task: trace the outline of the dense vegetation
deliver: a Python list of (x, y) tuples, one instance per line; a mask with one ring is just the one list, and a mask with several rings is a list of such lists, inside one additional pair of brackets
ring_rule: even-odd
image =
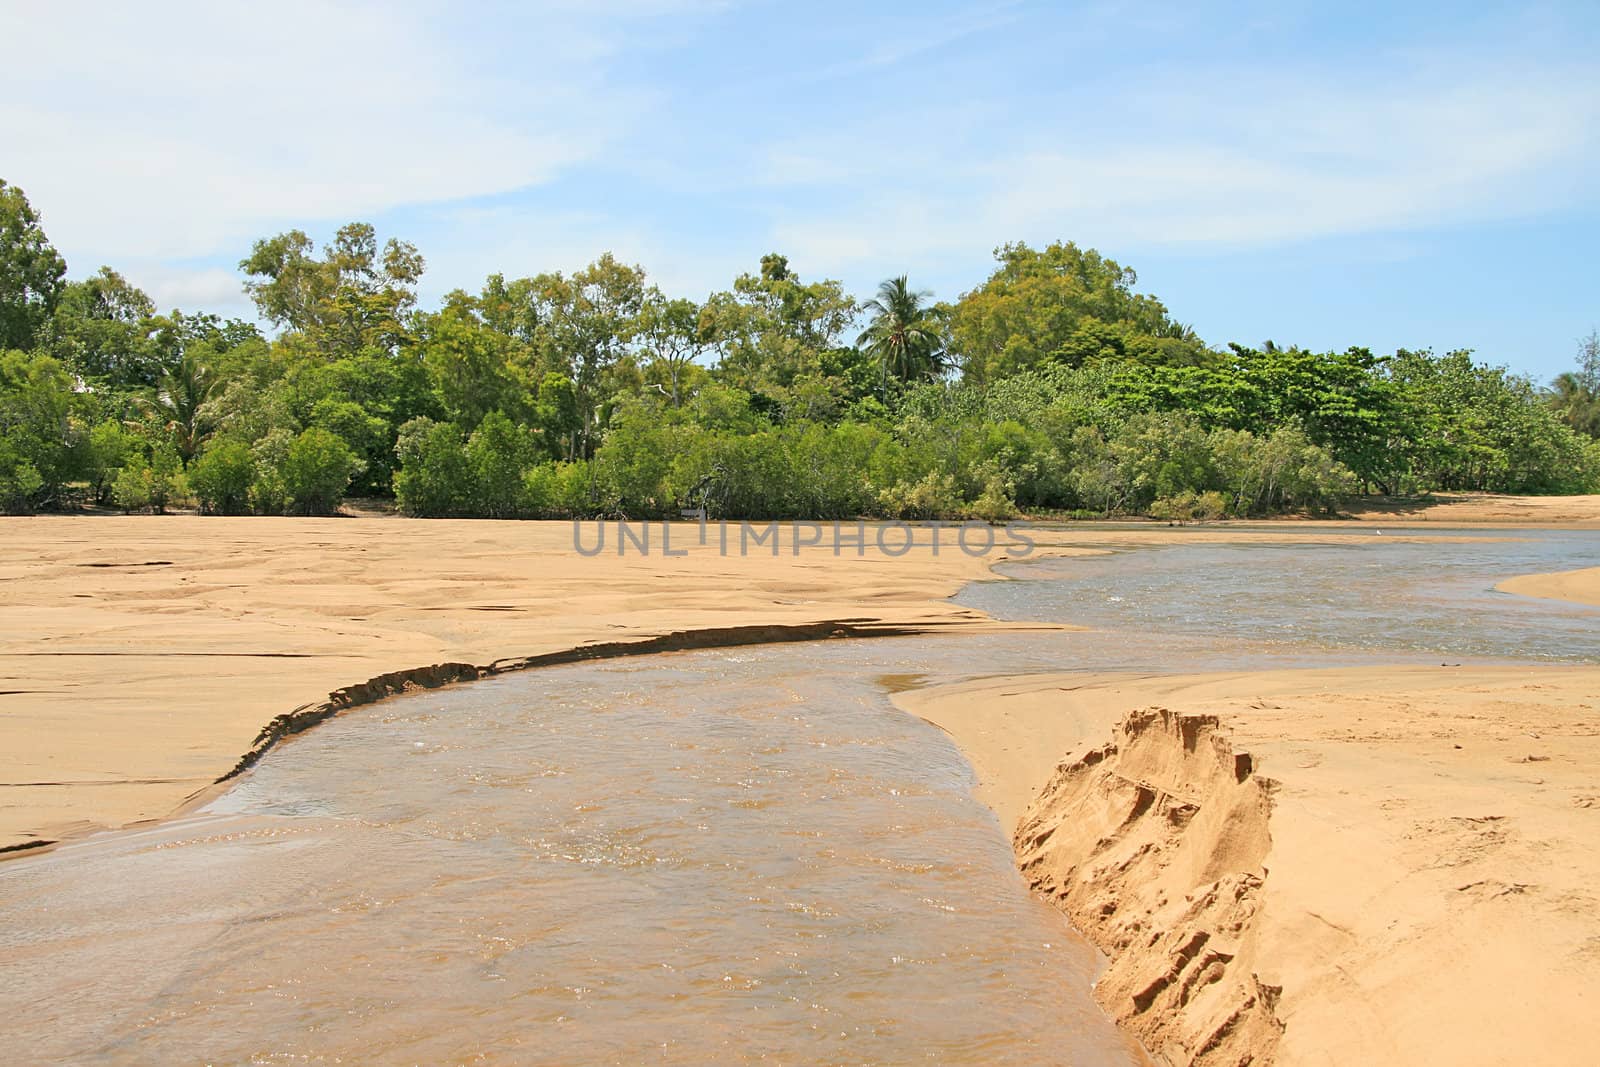
[(1152, 296), (1136, 293), (1134, 272), (1073, 243), (999, 248), (995, 273), (952, 305), (935, 304), (897, 277), (863, 305), (832, 281), (803, 281), (778, 254), (702, 302), (668, 297), (638, 269), (605, 256), (576, 273), (488, 279), (479, 293), (452, 292), (432, 311), (415, 302), (425, 262), (414, 247), (352, 223), (320, 251), (298, 230), (257, 242), (239, 268), (272, 338), (250, 323), (159, 309), (111, 268), (73, 282), (21, 191), (0, 181), (0, 510), (14, 512), (95, 504), (157, 511), (191, 500), (207, 513), (329, 514), (347, 494), (396, 497), (404, 512), (425, 516), (670, 516), (700, 505), (719, 517), (1009, 517), (1019, 512), (1140, 513), (1179, 518), (1330, 509), (1349, 493), (1448, 490), (1575, 493), (1600, 487), (1600, 341), (1587, 341), (1576, 369), (1546, 390), (1461, 352), (1311, 352), (1292, 347), (1208, 347)]

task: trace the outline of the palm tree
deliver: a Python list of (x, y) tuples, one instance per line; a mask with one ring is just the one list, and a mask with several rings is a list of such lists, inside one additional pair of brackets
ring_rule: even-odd
[(208, 367), (186, 354), (180, 361), (165, 371), (159, 383), (155, 400), (151, 407), (174, 437), (179, 453), (186, 465), (197, 453), (207, 434), (207, 416), (203, 409), (217, 385)]
[(1600, 394), (1587, 385), (1581, 372), (1567, 372), (1558, 376), (1552, 384), (1552, 390), (1548, 395), (1550, 405), (1565, 422), (1577, 431), (1594, 436), (1600, 437)]
[(936, 311), (923, 302), (929, 294), (909, 289), (906, 275), (881, 282), (877, 298), (864, 305), (872, 314), (872, 320), (856, 342), (879, 361), (884, 394), (891, 374), (904, 381), (933, 378), (944, 368), (944, 357)]

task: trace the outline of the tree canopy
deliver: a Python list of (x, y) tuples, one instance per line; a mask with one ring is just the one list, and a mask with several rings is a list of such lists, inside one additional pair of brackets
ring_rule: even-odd
[(1145, 514), (1175, 519), (1333, 509), (1351, 493), (1456, 490), (1571, 492), (1600, 489), (1600, 336), (1582, 342), (1576, 367), (1545, 389), (1460, 350), (1316, 351), (1274, 344), (1209, 346), (1138, 286), (1134, 270), (1074, 243), (1002, 245), (989, 278), (951, 304), (936, 303), (901, 274), (860, 302), (836, 279), (807, 280), (777, 252), (703, 299), (667, 294), (638, 266), (605, 254), (575, 271), (487, 277), (478, 292), (452, 291), (435, 308), (417, 305), (425, 263), (415, 246), (353, 222), (320, 247), (299, 229), (257, 241), (239, 267), (270, 338), (252, 323), (158, 306), (110, 266), (72, 281), (22, 191), (0, 182), (0, 511), (97, 505), (156, 511), (191, 503), (208, 513), (329, 514), (347, 493), (394, 498), (405, 513), (429, 516), (674, 516), (689, 506), (727, 517), (1005, 518), (1023, 514)]

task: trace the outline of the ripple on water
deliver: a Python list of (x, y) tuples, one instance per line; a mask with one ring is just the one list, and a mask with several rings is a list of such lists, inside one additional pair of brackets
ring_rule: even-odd
[(868, 654), (859, 643), (681, 654), (620, 665), (576, 665), (417, 695), (347, 714), (274, 751), (235, 788), (192, 817), (136, 834), (107, 835), (0, 871), (3, 1019), (25, 1019), (40, 1054), (81, 1061), (264, 1060), (594, 1062), (901, 1062), (1128, 1063), (1136, 1056), (1087, 995), (1095, 958), (1055, 912), (1026, 894), (995, 818), (970, 798), (970, 771), (941, 732), (891, 708), (871, 677), (906, 661), (926, 672), (972, 642), (882, 641)]

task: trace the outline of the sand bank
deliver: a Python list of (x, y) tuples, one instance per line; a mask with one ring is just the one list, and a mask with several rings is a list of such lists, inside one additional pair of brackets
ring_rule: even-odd
[(1554, 496), (1517, 496), (1480, 493), (1448, 493), (1417, 500), (1390, 498), (1357, 498), (1344, 509), (1352, 519), (1364, 522), (1387, 522), (1393, 524), (1420, 522), (1453, 525), (1533, 525), (1575, 528), (1600, 528), (1600, 495)]
[(1056, 675), (1001, 679), (899, 694), (898, 703), (947, 729), (978, 769), (982, 793), (1012, 829), (1025, 876), (1056, 901), (1113, 961), (1096, 990), (1107, 1011), (1174, 1063), (1588, 1063), (1600, 976), (1600, 746), (1600, 668), (1438, 668), (1390, 667), (1162, 677)]
[(1600, 606), (1600, 566), (1569, 571), (1519, 576), (1499, 583), (1496, 587), (1500, 592)]
[[(926, 529), (905, 555), (833, 550), (829, 536), (795, 553), (787, 535), (776, 557), (763, 544), (740, 556), (737, 527), (724, 556), (714, 527), (704, 547), (692, 525), (676, 526), (669, 557), (655, 523), (651, 555), (616, 555), (614, 531), (603, 552), (588, 558), (574, 550), (571, 523), (135, 516), (0, 517), (0, 849), (166, 815), (251, 752), (262, 729), (283, 713), (331, 702), (381, 676), (444, 665), (484, 668), (502, 659), (543, 656), (597, 643), (656, 640), (670, 634), (723, 628), (804, 626), (835, 622), (929, 630), (999, 625), (944, 599), (1006, 557), (1005, 536), (988, 556), (965, 555), (945, 530), (938, 554)], [(1157, 526), (1146, 529), (1033, 531), (1038, 550), (1062, 554), (1159, 541), (1233, 541), (1307, 536), (1241, 527), (1175, 530)], [(1314, 538), (1334, 542), (1369, 535), (1332, 532)], [(595, 547), (593, 527), (587, 527), (583, 546)]]

